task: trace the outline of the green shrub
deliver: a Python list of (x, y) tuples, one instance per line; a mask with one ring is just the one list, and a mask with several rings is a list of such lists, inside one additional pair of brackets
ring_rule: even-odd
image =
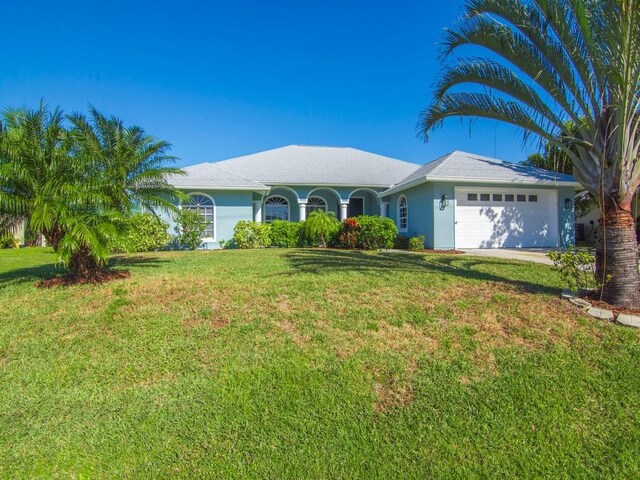
[(111, 243), (111, 251), (129, 253), (137, 252), (156, 251), (167, 247), (171, 240), (171, 236), (168, 232), (169, 225), (155, 216), (149, 213), (143, 213), (141, 214), (135, 214), (128, 218), (118, 221), (116, 225), (118, 231), (118, 235)]
[(425, 236), (421, 235), (422, 236), (415, 236), (408, 239), (408, 249), (411, 251), (422, 251), (424, 248), (425, 240), (426, 240)]
[(586, 249), (571, 247), (566, 252), (554, 251), (547, 252), (547, 256), (554, 262), (554, 268), (559, 272), (562, 279), (565, 283), (572, 291), (580, 293), (600, 286), (596, 280), (595, 273), (595, 257)]
[(239, 221), (234, 228), (233, 242), (236, 248), (245, 249), (265, 248), (271, 245), (270, 229), (270, 225), (265, 223), (260, 223), (252, 221)]
[(315, 246), (318, 245), (325, 248), (329, 245), (334, 246), (337, 242), (337, 238), (341, 229), (341, 223), (338, 221), (333, 212), (326, 212), (323, 210), (314, 210), (304, 222), (304, 234), (308, 242)]
[(0, 249), (16, 249), (20, 247), (19, 242), (17, 238), (11, 233), (6, 231), (0, 234)]
[(275, 220), (269, 224), (270, 226), (270, 231), (271, 245), (276, 247), (287, 248), (293, 248), (302, 245), (303, 241), (302, 237), (303, 237), (304, 224), (300, 222), (291, 222), (279, 220)]
[(399, 249), (401, 249), (405, 250), (409, 248), (409, 237), (402, 235), (398, 235), (395, 240), (394, 244), (394, 248)]
[(355, 218), (359, 224), (358, 235), (358, 243), (360, 248), (371, 250), (384, 249), (393, 248), (395, 240), (398, 234), (397, 228), (394, 222), (389, 218), (377, 216), (362, 215)]
[(174, 241), (178, 249), (195, 250), (202, 244), (202, 239), (206, 229), (206, 222), (202, 215), (197, 211), (189, 209), (181, 209), (176, 216), (176, 223)]

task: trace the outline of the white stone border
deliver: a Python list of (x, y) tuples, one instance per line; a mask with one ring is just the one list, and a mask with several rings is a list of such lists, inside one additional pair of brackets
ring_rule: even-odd
[(563, 290), (562, 295), (561, 293), (562, 298), (568, 299), (570, 303), (580, 308), (585, 312), (594, 318), (606, 321), (615, 322), (619, 324), (635, 328), (640, 328), (640, 315), (635, 315), (624, 313), (617, 314), (612, 310), (598, 307), (594, 307), (591, 303), (581, 298), (576, 297), (571, 290)]

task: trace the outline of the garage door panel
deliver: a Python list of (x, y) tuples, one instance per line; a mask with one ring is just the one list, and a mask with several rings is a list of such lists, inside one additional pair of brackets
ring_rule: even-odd
[(506, 248), (529, 247), (555, 247), (557, 243), (557, 224), (556, 197), (554, 191), (536, 190), (519, 191), (504, 189), (461, 189), (456, 189), (456, 233), (456, 248)]

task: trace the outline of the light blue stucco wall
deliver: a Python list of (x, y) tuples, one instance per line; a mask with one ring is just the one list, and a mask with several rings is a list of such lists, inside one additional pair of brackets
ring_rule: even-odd
[[(253, 220), (253, 192), (247, 191), (211, 190), (200, 189), (196, 190), (185, 190), (185, 193), (199, 193), (207, 195), (212, 198), (215, 204), (215, 241), (205, 246), (209, 249), (214, 249), (219, 248), (219, 243), (222, 239), (228, 241), (232, 239), (234, 227), (239, 220)], [(175, 220), (170, 216), (165, 216), (165, 220), (170, 224), (170, 233), (175, 234)]]
[(383, 201), (389, 203), (388, 210), (388, 215), (398, 225), (399, 200), (402, 195), (407, 196), (408, 206), (408, 230), (405, 232), (399, 230), (399, 235), (403, 235), (408, 237), (424, 235), (426, 239), (425, 244), (428, 248), (434, 248), (434, 233), (433, 229), (434, 221), (433, 200), (434, 184), (427, 183), (416, 186), (399, 193), (383, 198)]
[[(401, 195), (406, 195), (408, 203), (408, 231), (399, 233), (408, 236), (425, 235), (427, 248), (442, 249), (452, 249), (455, 245), (455, 190), (456, 184), (444, 182), (422, 184), (381, 199), (389, 204), (389, 216), (398, 224), (398, 202)], [(565, 198), (573, 199), (573, 187), (541, 187), (537, 186), (534, 188), (558, 190), (558, 217), (559, 247), (565, 248), (575, 243), (575, 222), (573, 200), (569, 209), (565, 209)], [(467, 188), (477, 187), (486, 188), (504, 188), (505, 184), (474, 184), (470, 183), (459, 186)], [(441, 206), (442, 195), (447, 195), (449, 205), (445, 207)], [(532, 186), (509, 186), (516, 192), (521, 189), (530, 189)]]

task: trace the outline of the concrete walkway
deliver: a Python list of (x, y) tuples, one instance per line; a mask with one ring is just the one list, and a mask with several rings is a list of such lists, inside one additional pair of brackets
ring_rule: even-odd
[(550, 249), (462, 249), (466, 254), (473, 255), (505, 259), (527, 261), (549, 265), (553, 265), (553, 262), (545, 255)]

